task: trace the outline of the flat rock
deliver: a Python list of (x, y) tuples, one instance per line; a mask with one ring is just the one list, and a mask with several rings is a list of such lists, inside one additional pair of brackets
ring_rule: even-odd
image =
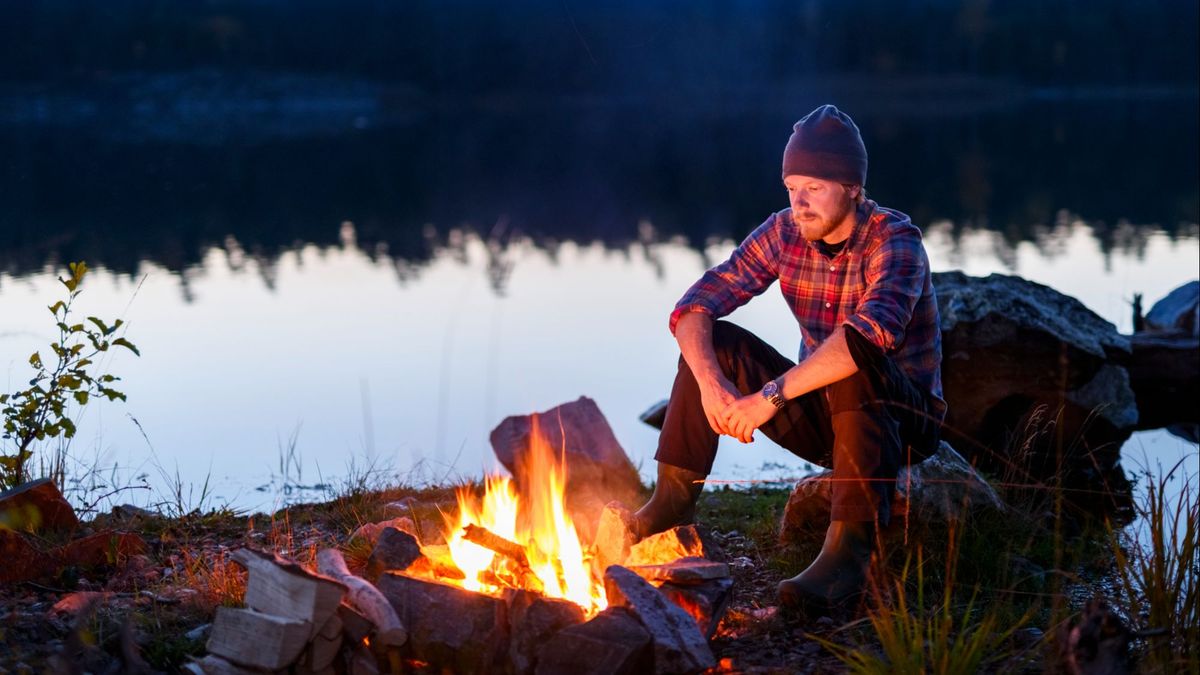
[(358, 527), (351, 535), (351, 539), (362, 539), (374, 545), (378, 542), (379, 538), (387, 528), (391, 528), (406, 532), (416, 538), (416, 526), (410, 517), (400, 516), (388, 520), (371, 523), (366, 523)]
[(586, 396), (575, 401), (563, 404), (544, 412), (505, 418), (490, 434), (490, 442), (497, 457), (520, 484), (526, 472), (521, 467), (531, 445), (535, 422), (542, 438), (564, 460), (567, 474), (567, 493), (568, 507), (585, 537), (589, 538), (595, 535), (589, 528), (595, 523), (604, 505), (613, 500), (629, 503), (636, 502), (642, 486), (637, 470), (617, 440), (614, 433), (595, 402)]
[(639, 675), (651, 671), (653, 656), (650, 634), (629, 610), (619, 607), (611, 607), (598, 614), (588, 622), (565, 628), (548, 639), (539, 651), (538, 663), (535, 671), (536, 675)]
[(732, 598), (733, 579), (725, 577), (688, 585), (664, 583), (657, 588), (667, 599), (681, 608), (696, 622), (698, 628), (706, 639), (711, 639), (724, 615), (728, 609)]
[(610, 566), (605, 573), (605, 587), (610, 607), (625, 607), (631, 610), (651, 636), (653, 643), (655, 673), (694, 673), (715, 667), (716, 662), (707, 641), (699, 630), (695, 621), (681, 608), (668, 600), (653, 586), (633, 572), (620, 566)]
[(631, 547), (629, 554), (625, 561), (625, 565), (649, 565), (667, 563), (686, 557), (697, 557), (720, 561), (724, 559), (724, 554), (712, 538), (703, 528), (693, 525), (680, 526), (647, 537)]
[(52, 480), (45, 478), (27, 482), (0, 493), (0, 527), (32, 533), (68, 531), (77, 528), (79, 521), (73, 509), (63, 496)]
[(371, 581), (375, 581), (385, 570), (402, 571), (406, 569), (422, 555), (420, 546), (414, 536), (408, 532), (394, 528), (388, 527), (380, 535), (366, 565), (365, 577)]
[(594, 561), (601, 572), (609, 566), (615, 564), (624, 564), (637, 537), (632, 530), (632, 513), (619, 502), (613, 501), (606, 505), (600, 515), (593, 544)]
[(394, 608), (409, 637), (404, 649), (408, 656), (460, 674), (496, 672), (500, 669), (499, 660), (509, 643), (507, 608), (503, 600), (445, 584), (413, 578), (400, 573), (386, 572), (379, 579), (377, 586)]
[(585, 617), (581, 607), (570, 601), (545, 597), (540, 594), (529, 591), (511, 589), (505, 592), (510, 630), (510, 640), (508, 650), (508, 660), (513, 673), (530, 674), (534, 672), (538, 659), (538, 650), (556, 633), (565, 628), (583, 623)]
[[(985, 510), (1003, 511), (1005, 507), (997, 492), (949, 443), (942, 441), (936, 453), (922, 462), (899, 469), (892, 505), (892, 515), (908, 514), (909, 519), (927, 522), (945, 522), (962, 519), (970, 513)], [(793, 543), (815, 532), (824, 532), (830, 521), (832, 471), (801, 479), (792, 491), (782, 517), (780, 539), (782, 543)]]
[(1145, 316), (1145, 328), (1150, 331), (1175, 332), (1193, 336), (1200, 335), (1200, 281), (1193, 280), (1175, 289), (1156, 303)]
[(683, 557), (672, 562), (648, 565), (627, 565), (626, 567), (647, 581), (656, 582), (671, 582), (679, 584), (696, 584), (706, 581), (730, 576), (729, 566), (725, 563), (713, 561), (698, 557)]
[(70, 542), (59, 548), (53, 555), (62, 565), (86, 568), (101, 567), (119, 567), (133, 556), (145, 554), (147, 547), (146, 543), (138, 534), (110, 530), (93, 534)]
[(23, 533), (11, 530), (0, 529), (0, 560), (4, 560), (0, 567), (0, 584), (16, 583), (40, 578), (47, 573), (45, 558)]

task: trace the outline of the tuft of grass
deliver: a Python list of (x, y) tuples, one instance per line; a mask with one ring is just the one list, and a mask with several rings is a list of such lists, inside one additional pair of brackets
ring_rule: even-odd
[(207, 613), (212, 613), (218, 606), (237, 607), (242, 606), (246, 583), (246, 572), (225, 553), (197, 555), (189, 547), (183, 547), (181, 551), (187, 588), (194, 589), (195, 593), (190, 604)]
[(1177, 498), (1171, 502), (1167, 497), (1167, 485), (1181, 468), (1182, 461), (1170, 470), (1157, 476), (1147, 475), (1148, 481), (1145, 495), (1136, 506), (1144, 532), (1143, 542), (1114, 528), (1110, 530), (1110, 540), (1117, 576), (1122, 586), (1125, 615), (1141, 628), (1136, 633), (1144, 640), (1140, 646), (1142, 671), (1151, 673), (1200, 672), (1200, 580), (1200, 551), (1196, 540), (1200, 537), (1200, 501), (1194, 491), (1196, 487), (1191, 477), (1185, 477)]
[[(894, 579), (890, 593), (875, 585), (871, 590), (872, 604), (867, 617), (879, 644), (879, 652), (841, 645), (819, 636), (810, 636), (828, 650), (854, 674), (931, 675), (973, 673), (1010, 658), (1006, 645), (1014, 633), (1029, 621), (1031, 613), (1027, 612), (1015, 621), (1010, 621), (994, 608), (981, 609), (977, 605), (979, 586), (974, 586), (965, 602), (955, 600), (954, 565), (948, 566), (939, 603), (927, 604), (926, 562), (922, 547), (917, 547), (914, 586), (912, 582), (912, 555), (908, 556), (902, 570)], [(953, 561), (959, 558), (951, 554), (947, 559)]]

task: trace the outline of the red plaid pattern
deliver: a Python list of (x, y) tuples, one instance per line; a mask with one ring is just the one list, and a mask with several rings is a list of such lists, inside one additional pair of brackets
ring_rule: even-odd
[(759, 295), (778, 279), (784, 298), (802, 329), (801, 360), (841, 325), (851, 326), (886, 353), (911, 379), (935, 396), (934, 407), (939, 416), (945, 413), (940, 374), (941, 342), (938, 311), (927, 257), (919, 230), (907, 215), (867, 200), (857, 208), (857, 224), (842, 250), (831, 258), (801, 236), (789, 209), (773, 214), (738, 246), (729, 259), (707, 271), (680, 299), (670, 317), (671, 333), (684, 312), (701, 311), (717, 320)]

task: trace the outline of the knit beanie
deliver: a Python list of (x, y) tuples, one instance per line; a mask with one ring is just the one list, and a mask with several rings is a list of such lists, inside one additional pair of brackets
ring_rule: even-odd
[(804, 175), (847, 184), (865, 185), (868, 165), (867, 153), (858, 128), (850, 117), (833, 106), (827, 104), (819, 107), (797, 122), (783, 153), (782, 176)]

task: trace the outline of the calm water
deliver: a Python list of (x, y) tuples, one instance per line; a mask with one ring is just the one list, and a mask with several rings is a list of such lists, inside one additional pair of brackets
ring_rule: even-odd
[[(200, 262), (178, 273), (146, 261), (131, 276), (98, 269), (79, 302), (85, 313), (124, 317), (144, 356), (117, 355), (105, 364), (122, 377), (129, 404), (89, 405), (70, 455), (118, 484), (148, 483), (163, 492), (177, 473), (194, 496), (209, 479), (212, 503), (266, 510), (288, 499), (316, 498), (318, 491), (283, 492), (284, 483), (308, 485), (344, 481), (349, 465), (368, 466), (421, 481), (472, 477), (494, 466), (486, 434), (506, 415), (545, 409), (585, 394), (595, 399), (644, 476), (652, 473), (655, 432), (636, 421), (637, 414), (668, 392), (677, 354), (665, 320), (678, 294), (733, 242), (720, 240), (700, 252), (678, 242), (648, 242), (617, 249), (566, 242), (551, 251), (517, 240), (497, 252), (475, 235), (450, 235), (456, 246), (440, 249), (417, 271), (369, 256), (354, 245), (350, 226), (343, 226), (343, 246), (299, 246), (269, 263), (246, 256), (235, 243), (206, 251)], [(1087, 225), (1068, 223), (1041, 250), (1028, 242), (1009, 249), (997, 234), (982, 231), (951, 239), (949, 222), (928, 227), (928, 246), (934, 270), (963, 269), (970, 273), (1015, 272), (1075, 296), (1124, 331), (1130, 330), (1128, 299), (1136, 290), (1156, 299), (1193, 275), (1199, 264), (1197, 239), (1151, 235), (1135, 250), (1104, 255)], [(10, 385), (22, 381), (27, 354), (46, 342), (46, 303), (59, 292), (50, 270), (0, 278), (5, 378)], [(725, 438), (713, 478), (739, 481), (803, 475), (803, 464), (765, 439), (746, 446)], [(795, 351), (799, 337), (774, 288), (734, 315), (786, 353)], [(1159, 431), (1137, 434), (1127, 449), (1137, 460), (1168, 463), (1196, 448)], [(150, 503), (163, 496), (139, 491), (120, 498)], [(495, 290), (496, 265), (507, 269), (502, 293)], [(282, 451), (294, 437), (294, 453)]]
[[(186, 506), (221, 504), (254, 511), (325, 494), (315, 484), (339, 486), (350, 474), (435, 482), (479, 475), (494, 466), (486, 435), (504, 416), (543, 410), (586, 394), (596, 400), (643, 475), (651, 475), (656, 434), (636, 416), (668, 393), (678, 357), (666, 318), (682, 291), (770, 212), (787, 205), (778, 178), (779, 155), (794, 119), (823, 101), (835, 100), (857, 117), (871, 154), (870, 191), (883, 204), (908, 212), (925, 229), (933, 269), (1016, 273), (1072, 295), (1128, 333), (1134, 292), (1151, 303), (1198, 274), (1200, 201), (1196, 86), (1141, 93), (974, 83), (969, 93), (927, 95), (904, 84), (788, 80), (789, 87), (746, 84), (712, 97), (702, 89), (606, 96), (523, 94), (418, 104), (368, 79), (266, 74), (228, 77), (197, 69), (167, 76), (136, 72), (98, 79), (86, 88), (0, 84), (0, 358), (7, 391), (26, 381), (28, 355), (52, 339), (46, 306), (61, 294), (55, 276), (66, 261), (84, 259), (96, 270), (78, 303), (82, 315), (121, 316), (144, 356), (117, 355), (103, 365), (121, 376), (128, 403), (88, 405), (68, 452), (85, 501), (115, 486), (148, 485), (111, 501), (158, 504), (180, 484)], [(713, 479), (739, 481), (795, 478), (808, 468), (765, 440), (746, 446), (725, 439)], [(796, 353), (798, 330), (773, 289), (733, 316), (786, 353)], [(1160, 431), (1137, 434), (1125, 450), (1131, 464), (1186, 461), (1196, 474), (1196, 447)]]

